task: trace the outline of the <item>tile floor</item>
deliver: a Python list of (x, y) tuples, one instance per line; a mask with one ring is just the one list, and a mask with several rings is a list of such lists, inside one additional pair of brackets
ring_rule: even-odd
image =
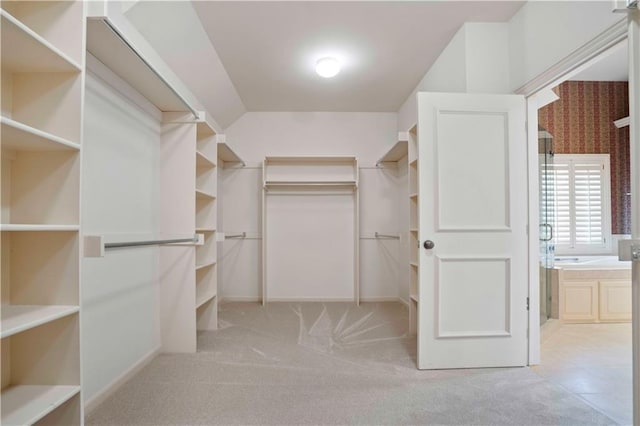
[(537, 374), (569, 391), (618, 423), (624, 425), (632, 425), (632, 343), (631, 324), (562, 324), (555, 320), (551, 320), (542, 327), (541, 365), (531, 368)]

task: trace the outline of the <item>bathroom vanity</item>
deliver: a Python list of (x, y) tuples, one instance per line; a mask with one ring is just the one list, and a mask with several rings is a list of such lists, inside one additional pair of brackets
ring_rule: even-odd
[(613, 256), (584, 257), (558, 259), (552, 273), (551, 296), (551, 317), (570, 323), (626, 322), (630, 322), (632, 317), (631, 294), (631, 267), (630, 262), (620, 262)]

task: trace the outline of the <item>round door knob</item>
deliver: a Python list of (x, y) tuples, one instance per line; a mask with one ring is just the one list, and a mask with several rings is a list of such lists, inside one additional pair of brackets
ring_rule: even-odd
[(423, 244), (423, 247), (428, 250), (432, 249), (435, 247), (435, 243), (433, 241), (429, 240), (425, 240)]

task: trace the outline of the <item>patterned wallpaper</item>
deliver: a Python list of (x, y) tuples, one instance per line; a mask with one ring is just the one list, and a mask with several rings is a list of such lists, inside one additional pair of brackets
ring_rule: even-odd
[(630, 145), (629, 126), (618, 130), (612, 121), (628, 116), (628, 82), (621, 82), (566, 81), (554, 90), (561, 99), (539, 110), (539, 124), (554, 136), (554, 152), (559, 153), (610, 153), (612, 234), (630, 234), (630, 228), (630, 188)]

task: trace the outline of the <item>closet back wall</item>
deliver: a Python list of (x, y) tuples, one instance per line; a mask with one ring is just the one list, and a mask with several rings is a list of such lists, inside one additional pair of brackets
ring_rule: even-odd
[[(159, 164), (160, 130), (159, 118), (147, 112), (112, 87), (117, 84), (123, 91), (127, 87), (109, 71), (103, 68), (100, 76), (109, 78), (110, 85), (92, 73), (87, 73), (84, 125), (82, 209), (82, 226), (84, 235), (104, 235), (112, 238), (118, 233), (122, 239), (154, 239), (159, 230)], [(137, 363), (159, 347), (158, 312), (158, 247), (109, 250), (103, 258), (84, 258), (82, 264), (82, 350), (84, 397), (89, 406), (106, 389)], [(137, 94), (129, 89), (126, 93), (133, 97)]]
[(393, 113), (275, 112), (251, 112), (244, 115), (225, 131), (227, 139), (247, 162), (247, 168), (231, 167), (224, 169), (221, 176), (219, 193), (222, 209), (222, 214), (219, 229), (229, 234), (247, 232), (247, 239), (224, 241), (219, 263), (221, 277), (219, 291), (221, 298), (229, 300), (261, 300), (261, 228), (262, 160), (267, 156), (356, 156), (360, 167), (360, 295), (363, 301), (398, 299), (398, 240), (374, 240), (374, 232), (399, 234), (398, 204), (406, 199), (406, 194), (402, 193), (396, 170), (375, 167), (375, 163), (397, 140), (397, 115)]

